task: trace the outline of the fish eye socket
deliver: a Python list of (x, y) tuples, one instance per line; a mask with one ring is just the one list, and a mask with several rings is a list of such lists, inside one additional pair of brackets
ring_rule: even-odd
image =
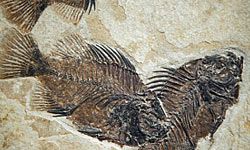
[(237, 67), (234, 63), (232, 67), (234, 69), (236, 69)]

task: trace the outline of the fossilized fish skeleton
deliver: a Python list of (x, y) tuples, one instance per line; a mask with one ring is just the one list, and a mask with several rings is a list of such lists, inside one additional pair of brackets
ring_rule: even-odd
[(18, 28), (24, 32), (30, 32), (35, 25), (39, 18), (43, 12), (49, 5), (53, 5), (55, 11), (64, 18), (76, 24), (78, 23), (83, 15), (85, 11), (91, 11), (93, 7), (95, 8), (96, 3), (95, 0), (0, 0), (0, 5), (3, 9), (8, 20), (18, 26)]
[[(138, 146), (142, 149), (164, 150), (167, 149), (195, 149), (197, 143), (199, 139), (215, 132), (223, 121), (227, 109), (238, 101), (239, 87), (243, 66), (243, 57), (239, 57), (231, 52), (209, 56), (188, 62), (176, 69), (163, 67), (161, 70), (155, 71), (153, 76), (149, 78), (149, 83), (143, 84), (131, 62), (118, 50), (102, 44), (92, 44), (88, 42), (78, 34), (74, 34), (66, 37), (58, 41), (50, 55), (44, 56), (39, 50), (38, 46), (31, 35), (24, 35), (15, 30), (11, 30), (2, 41), (0, 63), (0, 79), (4, 79), (31, 76), (36, 78), (39, 82), (32, 99), (31, 105), (34, 110), (44, 110), (57, 116), (66, 116), (76, 126), (77, 130), (83, 133), (102, 140), (108, 140), (123, 145)], [(233, 48), (228, 48), (228, 50), (233, 50)]]

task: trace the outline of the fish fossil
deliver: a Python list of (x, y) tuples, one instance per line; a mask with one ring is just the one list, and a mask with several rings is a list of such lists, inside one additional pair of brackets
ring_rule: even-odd
[(55, 114), (56, 117), (65, 116), (72, 121), (78, 131), (101, 140), (107, 140), (122, 145), (137, 146), (141, 149), (165, 150), (166, 149), (195, 149), (197, 143), (199, 139), (209, 134), (213, 135), (223, 121), (227, 109), (234, 104), (238, 102), (239, 86), (243, 67), (243, 56), (238, 57), (233, 52), (227, 52), (189, 61), (176, 69), (172, 68), (163, 68), (154, 72), (153, 76), (149, 78), (149, 82), (145, 85), (137, 74), (134, 66), (121, 52), (106, 45), (99, 44), (95, 44), (88, 42), (78, 34), (73, 34), (58, 41), (50, 55), (45, 56), (40, 52), (37, 44), (29, 34), (24, 35), (15, 30), (11, 30), (4, 38), (1, 45), (0, 72), (0, 79), (16, 78), (21, 77), (35, 77), (39, 82), (39, 84), (34, 92), (31, 102), (32, 109), (36, 111), (40, 110)]
[(95, 0), (1, 0), (0, 5), (3, 9), (8, 20), (18, 26), (18, 28), (25, 32), (30, 32), (38, 20), (42, 13), (49, 5), (53, 5), (56, 11), (66, 19), (73, 22), (74, 23), (78, 23), (80, 20), (84, 12), (89, 11), (89, 13), (94, 6), (94, 10), (95, 8)]

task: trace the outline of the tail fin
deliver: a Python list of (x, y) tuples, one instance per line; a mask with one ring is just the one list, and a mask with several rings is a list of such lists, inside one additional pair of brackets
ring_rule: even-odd
[(1, 42), (0, 49), (1, 47), (0, 56), (0, 79), (12, 78), (19, 77), (24, 77), (33, 76), (46, 72), (47, 64), (43, 59), (43, 58), (39, 50), (37, 45), (30, 35), (23, 35), (15, 29), (11, 29), (4, 38)]
[(48, 5), (48, 2), (43, 0), (1, 0), (0, 4), (3, 8), (6, 16), (9, 21), (17, 25), (19, 29), (20, 29), (24, 32), (28, 32), (32, 30), (33, 26), (34, 26), (44, 10)]

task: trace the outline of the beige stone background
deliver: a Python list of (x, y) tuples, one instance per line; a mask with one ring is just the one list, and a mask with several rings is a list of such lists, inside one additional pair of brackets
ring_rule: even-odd
[[(58, 39), (72, 32), (76, 32), (80, 33), (89, 40), (105, 43), (114, 47), (118, 47), (123, 50), (135, 65), (142, 79), (145, 81), (152, 71), (162, 66), (176, 67), (187, 61), (207, 55), (217, 53), (221, 53), (225, 47), (237, 47), (243, 50), (235, 52), (245, 57), (243, 80), (241, 84), (239, 103), (230, 108), (227, 112), (226, 117), (223, 123), (215, 134), (213, 139), (206, 138), (200, 140), (197, 149), (204, 150), (215, 150), (219, 149), (230, 150), (246, 150), (250, 149), (250, 88), (249, 84), (250, 78), (250, 1), (248, 0), (97, 0), (97, 9), (89, 15), (85, 14), (79, 24), (75, 25), (62, 19), (62, 17), (53, 11), (53, 7), (47, 8), (38, 21), (32, 32), (41, 50), (45, 53), (51, 50), (52, 45)], [(28, 150), (65, 150), (100, 150), (105, 149), (109, 150), (132, 149), (127, 147), (120, 148), (119, 146), (106, 142), (100, 142), (96, 139), (80, 134), (68, 125), (65, 119), (61, 118), (54, 118), (45, 113), (35, 112), (29, 111), (27, 103), (30, 99), (35, 83), (35, 78), (26, 78), (0, 81), (0, 149), (7, 150), (17, 150), (21, 149)], [(5, 29), (12, 26), (5, 18), (0, 9), (0, 39)]]

